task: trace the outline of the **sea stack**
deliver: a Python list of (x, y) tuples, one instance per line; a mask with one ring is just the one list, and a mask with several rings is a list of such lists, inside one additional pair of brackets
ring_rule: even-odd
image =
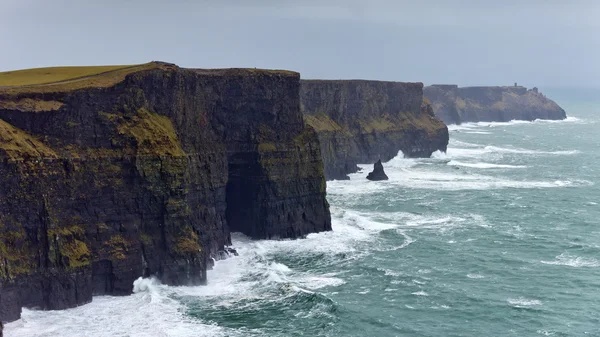
[(389, 179), (387, 175), (385, 174), (381, 160), (379, 160), (374, 164), (374, 168), (373, 171), (368, 174), (367, 179), (372, 181), (376, 181), (387, 180)]

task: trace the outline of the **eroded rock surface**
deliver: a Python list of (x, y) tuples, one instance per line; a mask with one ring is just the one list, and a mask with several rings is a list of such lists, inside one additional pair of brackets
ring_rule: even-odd
[(380, 159), (387, 161), (394, 157), (401, 151), (408, 157), (428, 157), (437, 150), (446, 151), (449, 137), (446, 125), (434, 116), (433, 112), (423, 97), (423, 84), (394, 82), (353, 80), (301, 80), (301, 100), (305, 121), (316, 130), (319, 137), (325, 170), (326, 179), (348, 179), (347, 174), (357, 172), (359, 163), (374, 163)]
[(522, 86), (488, 87), (468, 87), (460, 88), (455, 85), (432, 85), (424, 88), (425, 97), (430, 100), (435, 115), (448, 124), (459, 124), (465, 122), (505, 122), (513, 120), (524, 120), (531, 121), (537, 119), (561, 120), (566, 118), (566, 113), (560, 106), (534, 88), (529, 90)]
[(300, 110), (299, 91), (299, 73), (250, 69), (204, 70), (184, 69), (166, 63), (152, 63), (143, 66), (79, 80), (51, 85), (0, 88), (0, 321), (17, 320), (22, 306), (46, 309), (64, 309), (91, 301), (92, 295), (122, 295), (131, 293), (133, 280), (141, 276), (156, 275), (163, 283), (175, 285), (206, 283), (206, 270), (214, 257), (230, 243), (230, 230), (240, 231), (254, 238), (296, 238), (307, 234), (331, 229), (329, 207), (325, 198), (325, 182), (318, 140), (312, 128), (305, 126)]

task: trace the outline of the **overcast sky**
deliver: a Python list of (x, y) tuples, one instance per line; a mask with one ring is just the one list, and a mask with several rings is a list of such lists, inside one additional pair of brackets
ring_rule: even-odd
[(516, 81), (526, 86), (579, 86), (600, 87), (600, 0), (363, 0), (278, 0), (172, 0), (168, 1), (148, 0), (0, 0), (0, 71), (43, 66), (103, 64), (128, 64), (159, 60), (172, 62), (185, 67), (251, 67), (299, 70), (304, 78), (353, 78), (467, 85), (507, 85)]

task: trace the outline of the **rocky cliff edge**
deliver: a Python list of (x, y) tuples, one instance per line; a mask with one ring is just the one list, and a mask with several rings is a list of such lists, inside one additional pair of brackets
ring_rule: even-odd
[(505, 122), (513, 120), (524, 120), (531, 121), (538, 119), (560, 120), (566, 118), (566, 113), (559, 105), (544, 95), (536, 88), (528, 89), (520, 86), (488, 87), (468, 87), (460, 88), (455, 85), (432, 85), (424, 88), (425, 97), (429, 99), (436, 116), (448, 124), (459, 124), (465, 122)]
[(385, 162), (391, 159), (401, 151), (408, 157), (428, 157), (437, 150), (446, 151), (449, 137), (446, 125), (434, 116), (428, 103), (423, 97), (423, 83), (411, 83), (353, 80), (301, 80), (301, 100), (305, 121), (316, 130), (319, 137), (325, 170), (326, 179), (348, 179), (347, 174), (357, 172), (359, 163), (367, 164), (376, 162), (380, 159)]
[(240, 231), (254, 238), (296, 238), (307, 234), (331, 229), (329, 207), (325, 198), (325, 182), (318, 139), (313, 129), (305, 126), (300, 110), (298, 73), (251, 69), (202, 70), (181, 68), (170, 64), (153, 62), (143, 65), (106, 68), (65, 68), (52, 76), (52, 70), (30, 77), (47, 79), (50, 83), (29, 82), (27, 71), (0, 74), (0, 321), (17, 320), (22, 306), (44, 309), (63, 309), (91, 301), (92, 295), (119, 295), (131, 293), (133, 280), (141, 276), (155, 275), (169, 285), (206, 283), (206, 270), (230, 241), (229, 231)]

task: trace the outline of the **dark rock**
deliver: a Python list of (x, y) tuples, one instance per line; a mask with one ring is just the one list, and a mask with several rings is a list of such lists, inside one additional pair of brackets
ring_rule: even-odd
[(203, 70), (179, 68), (170, 64), (156, 63), (130, 73), (113, 83), (99, 86), (104, 77), (95, 77), (91, 86), (72, 89), (73, 84), (0, 89), (0, 250), (3, 254), (0, 271), (0, 321), (18, 320), (22, 306), (44, 309), (63, 309), (89, 302), (93, 295), (125, 295), (131, 293), (133, 281), (141, 276), (155, 276), (167, 285), (206, 284), (206, 271), (213, 263), (211, 257), (220, 255), (230, 243), (230, 230), (240, 231), (254, 238), (298, 238), (310, 233), (331, 230), (331, 225), (318, 139), (312, 128), (304, 126), (299, 103), (299, 73), (250, 69)]
[(425, 96), (431, 101), (431, 105), (436, 116), (448, 124), (459, 124), (463, 122), (505, 122), (513, 120), (526, 120), (531, 121), (537, 119), (561, 120), (566, 118), (566, 113), (560, 106), (539, 92), (537, 88), (529, 89), (520, 86), (490, 87), (468, 87), (460, 88), (455, 85), (433, 85), (424, 88)]
[(387, 175), (385, 174), (383, 166), (380, 159), (374, 164), (374, 168), (373, 171), (368, 174), (367, 179), (372, 181), (376, 181), (387, 180), (389, 179)]
[(447, 128), (443, 122), (433, 116), (433, 112), (423, 97), (423, 83), (413, 83), (351, 80), (330, 81), (326, 80), (302, 80), (301, 85), (301, 101), (305, 122), (316, 130), (320, 141), (321, 151), (325, 168), (325, 175), (328, 180), (337, 179), (348, 179), (348, 174), (358, 171), (357, 163), (374, 163), (378, 160), (389, 161), (401, 151), (407, 157), (430, 157), (434, 151), (446, 151), (449, 137)]
[(229, 257), (229, 253), (228, 252), (224, 250), (219, 250), (221, 251), (218, 251), (216, 260), (224, 260), (228, 258)]
[(231, 247), (226, 247), (226, 249), (229, 254), (233, 254), (235, 256), (239, 256), (239, 255), (236, 249), (230, 248)]

